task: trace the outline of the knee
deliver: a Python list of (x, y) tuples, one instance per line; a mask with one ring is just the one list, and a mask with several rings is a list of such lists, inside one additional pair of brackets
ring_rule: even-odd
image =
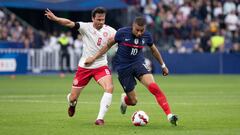
[(138, 102), (137, 99), (132, 99), (131, 102), (131, 106), (135, 106), (137, 103)]
[(112, 84), (110, 85), (109, 85), (104, 88), (105, 90), (105, 92), (112, 93), (113, 93), (113, 90), (114, 88)]

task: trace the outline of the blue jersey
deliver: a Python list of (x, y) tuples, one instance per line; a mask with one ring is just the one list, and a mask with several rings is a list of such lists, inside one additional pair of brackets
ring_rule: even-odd
[(115, 40), (118, 44), (118, 50), (117, 50), (115, 62), (116, 62), (117, 70), (120, 69), (126, 68), (138, 62), (144, 62), (144, 56), (142, 50), (145, 46), (151, 46), (153, 45), (153, 41), (152, 36), (149, 32), (144, 32), (144, 34), (140, 37), (136, 37), (136, 36), (132, 34), (132, 27), (125, 27), (118, 30), (115, 36)]

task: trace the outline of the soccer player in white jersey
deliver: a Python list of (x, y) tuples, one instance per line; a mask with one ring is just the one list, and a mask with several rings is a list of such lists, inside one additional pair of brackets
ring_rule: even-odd
[(74, 115), (77, 102), (79, 96), (84, 87), (85, 87), (93, 76), (96, 82), (101, 85), (105, 92), (104, 93), (101, 100), (100, 105), (99, 113), (95, 122), (96, 125), (104, 125), (104, 117), (112, 101), (113, 85), (112, 80), (111, 73), (107, 65), (107, 56), (105, 55), (99, 58), (90, 66), (86, 66), (84, 63), (86, 58), (90, 57), (94, 55), (106, 44), (109, 39), (114, 37), (116, 30), (111, 27), (104, 24), (105, 22), (106, 10), (102, 7), (96, 7), (92, 12), (92, 22), (74, 22), (68, 19), (55, 16), (48, 8), (45, 12), (45, 16), (49, 19), (61, 25), (78, 30), (82, 36), (83, 44), (83, 53), (78, 65), (78, 68), (75, 75), (72, 86), (71, 93), (69, 93), (67, 97), (69, 104), (68, 113), (71, 118)]

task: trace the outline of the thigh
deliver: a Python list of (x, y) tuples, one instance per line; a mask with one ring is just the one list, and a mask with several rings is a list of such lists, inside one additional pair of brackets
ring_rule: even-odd
[(75, 75), (72, 86), (74, 88), (81, 88), (87, 85), (92, 77), (92, 71), (91, 69), (87, 69), (79, 67), (78, 68)]
[(151, 74), (149, 67), (144, 63), (137, 63), (139, 64), (135, 64), (134, 73), (136, 77), (136, 79), (137, 77), (139, 81), (140, 79), (140, 77), (146, 74)]
[(105, 91), (105, 92), (112, 93), (113, 93), (113, 87), (112, 76), (111, 75), (107, 75), (107, 76), (102, 77), (98, 82), (102, 87)]
[(109, 70), (108, 66), (102, 66), (104, 67), (100, 67), (96, 69), (94, 69), (93, 75), (96, 82), (98, 82), (103, 88), (106, 92), (111, 93), (113, 92), (113, 86), (111, 74), (110, 69)]
[(134, 76), (132, 72), (126, 69), (127, 70), (119, 71), (118, 72), (118, 77), (119, 81), (125, 92), (126, 93), (128, 93), (132, 91), (133, 90), (134, 90), (136, 84), (137, 84)]

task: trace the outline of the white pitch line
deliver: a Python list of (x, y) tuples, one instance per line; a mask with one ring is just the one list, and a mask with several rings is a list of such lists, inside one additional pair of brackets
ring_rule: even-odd
[[(64, 101), (57, 101), (41, 100), (28, 100), (24, 99), (24, 100), (19, 99), (21, 100), (16, 100), (10, 99), (4, 100), (0, 99), (0, 102), (4, 103), (8, 102), (15, 103), (53, 103), (57, 104), (55, 103), (62, 104), (67, 104), (67, 100), (66, 102)], [(240, 103), (192, 103), (183, 102), (179, 103), (170, 103), (173, 105), (189, 105), (187, 106), (196, 105), (202, 105), (206, 106), (211, 105), (240, 105)], [(84, 101), (80, 101), (77, 103), (84, 104), (99, 104), (99, 102), (94, 102)], [(153, 101), (154, 102), (142, 102), (138, 104), (142, 105), (140, 104), (146, 105), (150, 105), (157, 104), (157, 103)], [(112, 104), (121, 104), (118, 102), (112, 102)]]

